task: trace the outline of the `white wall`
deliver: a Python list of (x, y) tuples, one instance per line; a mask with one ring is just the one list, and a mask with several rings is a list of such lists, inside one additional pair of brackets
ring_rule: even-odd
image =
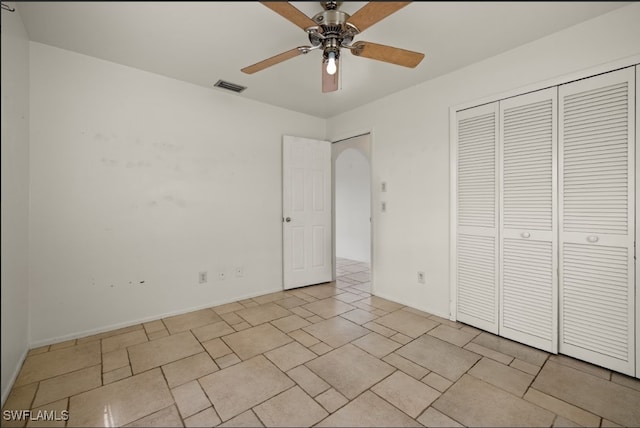
[[(371, 209), (370, 165), (368, 153), (369, 135), (333, 144), (334, 157), (335, 185), (335, 203), (336, 257), (345, 258), (369, 263), (371, 251), (370, 223)], [(361, 150), (359, 145), (366, 145), (365, 150)]]
[[(24, 159), (27, 148), (27, 128), (16, 135), (18, 155), (4, 155), (13, 146), (5, 144), (5, 67), (24, 67), (28, 61), (3, 61), (3, 205), (15, 207), (2, 221), (11, 222), (12, 239), (3, 235), (3, 262), (13, 267), (11, 273), (3, 269), (3, 334), (5, 316), (23, 317), (19, 325), (26, 325), (26, 252), (27, 174), (31, 180), (30, 257), (31, 342), (35, 345), (275, 290), (281, 288), (281, 135), (336, 139), (373, 129), (374, 206), (379, 206), (379, 181), (388, 181), (387, 212), (374, 211), (375, 237), (375, 290), (380, 295), (447, 316), (449, 296), (449, 156), (448, 107), (640, 53), (640, 4), (633, 5), (333, 118), (327, 121), (246, 100), (242, 98), (36, 43), (30, 43), (30, 166)], [(198, 285), (198, 271), (209, 271), (209, 284)], [(417, 285), (416, 271), (426, 271), (427, 286)], [(244, 278), (234, 278), (234, 266), (244, 266)], [(3, 49), (9, 28), (3, 12)], [(9, 184), (4, 178), (13, 171), (21, 178)], [(5, 274), (21, 286), (5, 287)], [(5, 292), (15, 309), (5, 312)], [(219, 270), (227, 273), (226, 281), (216, 280)], [(4, 256), (8, 243), (15, 262)], [(24, 348), (24, 339), (17, 340), (14, 349)], [(3, 335), (3, 362), (12, 356), (5, 351)], [(25, 86), (27, 72), (19, 73)], [(10, 332), (18, 338), (25, 332)]]
[[(32, 42), (31, 47), (31, 294), (31, 338), (34, 344), (47, 343), (63, 338), (217, 304), (282, 289), (281, 182), (281, 142), (283, 134), (325, 139), (325, 120), (250, 101), (217, 89), (208, 89), (109, 62)], [(208, 283), (200, 286), (197, 273), (208, 270)], [(235, 277), (236, 266), (244, 266), (244, 277)], [(217, 280), (220, 271), (227, 273), (224, 281)], [(212, 83), (221, 76), (212, 76)]]
[(29, 313), (28, 290), (28, 237), (29, 191), (29, 44), (27, 35), (18, 11), (12, 13), (3, 10), (1, 14), (1, 134), (1, 284), (1, 380), (2, 402), (3, 404), (28, 348), (28, 321)]
[[(628, 6), (505, 53), (448, 74), (330, 119), (327, 126), (329, 139), (335, 139), (365, 129), (372, 129), (372, 164), (374, 192), (374, 206), (379, 207), (379, 181), (388, 181), (387, 213), (374, 210), (374, 289), (377, 294), (443, 316), (449, 315), (449, 176), (449, 107), (508, 91), (640, 53), (640, 4), (635, 3)], [(426, 285), (417, 284), (417, 271), (426, 271)]]

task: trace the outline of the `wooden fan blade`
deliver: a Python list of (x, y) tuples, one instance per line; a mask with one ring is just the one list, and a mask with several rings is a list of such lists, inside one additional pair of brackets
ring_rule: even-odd
[(252, 74), (274, 65), (302, 54), (302, 52), (299, 48), (295, 48), (288, 51), (284, 52), (262, 61), (244, 68), (240, 70), (247, 74)]
[(355, 48), (350, 51), (354, 55), (377, 60), (407, 67), (414, 68), (421, 62), (425, 55), (423, 53), (415, 52), (399, 48), (379, 44), (368, 42), (360, 41), (352, 45)]
[(353, 25), (361, 32), (412, 2), (387, 2), (371, 1), (353, 14), (348, 20), (348, 23)]
[(324, 93), (331, 92), (335, 91), (339, 89), (339, 72), (340, 62), (338, 59), (336, 62), (337, 71), (332, 75), (327, 72), (326, 68), (326, 64), (324, 61), (321, 63), (322, 69), (322, 92)]
[(264, 2), (263, 0), (262, 4), (304, 30), (310, 27), (318, 26), (311, 18), (310, 18), (288, 2)]

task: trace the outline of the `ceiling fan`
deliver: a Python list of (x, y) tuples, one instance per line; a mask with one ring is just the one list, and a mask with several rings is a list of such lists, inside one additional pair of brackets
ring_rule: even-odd
[(261, 2), (261, 3), (307, 32), (311, 45), (300, 46), (244, 68), (240, 71), (251, 74), (302, 54), (306, 54), (313, 50), (322, 50), (323, 54), (322, 71), (322, 92), (330, 92), (338, 90), (338, 73), (339, 61), (342, 48), (348, 49), (353, 55), (381, 61), (412, 68), (416, 67), (424, 58), (424, 54), (394, 47), (363, 41), (352, 43), (356, 35), (412, 2), (391, 2), (371, 1), (352, 15), (348, 14), (338, 9), (343, 2), (331, 1), (320, 2), (325, 10), (310, 18), (288, 2)]

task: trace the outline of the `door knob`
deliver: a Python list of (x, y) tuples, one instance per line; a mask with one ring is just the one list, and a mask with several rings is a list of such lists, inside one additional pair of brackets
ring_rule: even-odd
[(291, 221), (291, 218), (290, 217), (286, 217), (285, 221), (287, 222), (287, 223)]

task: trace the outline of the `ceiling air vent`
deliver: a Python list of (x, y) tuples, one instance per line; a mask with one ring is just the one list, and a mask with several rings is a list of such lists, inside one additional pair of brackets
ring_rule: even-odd
[(247, 87), (236, 84), (222, 80), (218, 80), (214, 85), (214, 87), (218, 87), (224, 89), (234, 92), (239, 93), (243, 92)]

